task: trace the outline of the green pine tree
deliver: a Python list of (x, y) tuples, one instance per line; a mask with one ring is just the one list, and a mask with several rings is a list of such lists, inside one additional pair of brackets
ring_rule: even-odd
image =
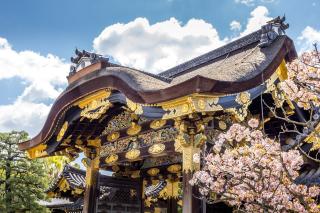
[(17, 144), (26, 140), (29, 135), (23, 131), (19, 132), (13, 131), (9, 133), (0, 133), (0, 212), (5, 212), (9, 213), (18, 212), (46, 212), (46, 209), (36, 202), (46, 197), (44, 191), (48, 186), (49, 181), (46, 172), (46, 165), (43, 159), (38, 159), (32, 160), (28, 159), (25, 153), (18, 150)]

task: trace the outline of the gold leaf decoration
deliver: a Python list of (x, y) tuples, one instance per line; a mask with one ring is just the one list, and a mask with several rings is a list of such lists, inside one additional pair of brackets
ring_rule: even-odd
[(246, 92), (243, 92), (239, 93), (236, 97), (235, 101), (239, 104), (244, 105), (249, 103), (250, 101), (250, 93)]
[(131, 128), (130, 126), (127, 130), (127, 134), (131, 136), (138, 134), (141, 130), (141, 126), (137, 124), (134, 122), (132, 122)]
[(182, 167), (180, 164), (172, 164), (174, 165), (170, 165), (167, 169), (168, 172), (173, 173), (179, 173), (181, 171)]
[(143, 112), (142, 105), (134, 102), (127, 98), (126, 99), (127, 105), (129, 109), (133, 112), (138, 115), (143, 114)]
[(120, 137), (120, 133), (118, 132), (112, 132), (114, 133), (110, 133), (107, 137), (107, 140), (110, 142), (114, 142), (115, 141)]
[(157, 174), (161, 171), (157, 168), (152, 168), (147, 171), (147, 172), (150, 176), (154, 176), (159, 175)]
[(57, 136), (57, 142), (60, 142), (65, 134), (67, 130), (68, 126), (68, 121), (65, 121), (59, 132)]
[(111, 164), (115, 163), (118, 159), (118, 155), (114, 154), (112, 154), (108, 156), (105, 160), (105, 161), (107, 164)]
[(131, 149), (133, 150), (128, 151), (125, 155), (126, 158), (130, 160), (133, 160), (139, 157), (140, 155), (140, 150), (136, 149)]
[(162, 127), (166, 124), (166, 120), (155, 120), (151, 122), (150, 126), (151, 128), (156, 130)]
[(220, 120), (218, 123), (219, 128), (222, 130), (226, 130), (227, 128), (227, 124), (223, 121)]
[(94, 100), (89, 104), (81, 111), (80, 116), (83, 117), (94, 120), (95, 119), (99, 119), (102, 115), (106, 113), (106, 112), (112, 105), (112, 103), (108, 100), (100, 99), (102, 100)]
[(165, 149), (165, 145), (160, 143), (156, 144), (155, 144), (151, 146), (148, 150), (149, 153), (153, 155), (156, 155), (162, 153)]

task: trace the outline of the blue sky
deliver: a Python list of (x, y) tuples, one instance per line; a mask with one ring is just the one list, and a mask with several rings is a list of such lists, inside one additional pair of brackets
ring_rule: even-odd
[(57, 0), (53, 1), (33, 0), (24, 1), (12, 0), (8, 1), (2, 0), (0, 6), (0, 131), (8, 131), (12, 129), (27, 130), (32, 136), (39, 132), (54, 100), (67, 85), (65, 77), (69, 70), (69, 59), (76, 47), (111, 56), (119, 63), (156, 73), (229, 42), (258, 28), (267, 20), (278, 15), (286, 14), (290, 27), (287, 33), (295, 42), (298, 51), (310, 48), (313, 41), (320, 42), (320, 0), (227, 0), (223, 1), (213, 0), (98, 0), (94, 1), (82, 0)]

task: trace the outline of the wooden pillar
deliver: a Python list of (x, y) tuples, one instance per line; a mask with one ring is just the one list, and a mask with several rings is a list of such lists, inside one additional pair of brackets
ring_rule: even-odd
[(86, 183), (84, 199), (84, 203), (83, 212), (86, 213), (96, 213), (97, 211), (98, 201), (98, 197), (99, 189), (98, 191), (99, 183), (99, 165), (100, 161), (99, 154), (99, 149), (92, 149), (94, 150), (90, 150), (91, 158), (90, 165), (88, 165), (86, 172)]
[(200, 210), (200, 200), (194, 197), (193, 195), (194, 191), (193, 187), (189, 184), (189, 182), (192, 178), (192, 173), (190, 172), (183, 172), (183, 207), (182, 212), (185, 213), (198, 213)]

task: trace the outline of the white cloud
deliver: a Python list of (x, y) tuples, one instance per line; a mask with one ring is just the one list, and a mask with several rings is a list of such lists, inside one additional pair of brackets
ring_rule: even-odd
[(242, 26), (241, 27), (241, 23), (239, 21), (233, 20), (230, 24), (230, 29), (233, 31), (240, 31)]
[(253, 6), (255, 4), (255, 0), (235, 0), (236, 3), (239, 3), (244, 4), (248, 6)]
[(3, 132), (14, 130), (24, 130), (28, 132), (30, 136), (36, 135), (41, 129), (43, 125), (51, 106), (46, 105), (41, 103), (36, 103), (20, 101), (17, 101), (12, 104), (8, 105), (0, 105), (0, 131)]
[(16, 99), (14, 103), (6, 105), (0, 105), (0, 131), (9, 131), (14, 129), (19, 130), (27, 130), (32, 136), (39, 131), (51, 106), (44, 103), (52, 102), (61, 92), (66, 85), (66, 76), (68, 73), (69, 65), (59, 58), (50, 54), (43, 56), (30, 50), (24, 51), (15, 51), (6, 39), (0, 37), (0, 80), (2, 80), (17, 77), (24, 83), (25, 87), (21, 95)]
[(26, 83), (27, 87), (24, 92), (20, 98), (30, 98), (39, 100), (44, 97), (36, 94), (47, 94), (47, 98), (53, 99), (57, 97), (60, 92), (60, 89), (64, 87), (67, 83), (66, 78), (69, 69), (69, 65), (59, 58), (50, 54), (43, 56), (30, 50), (18, 52), (13, 49), (6, 39), (0, 37), (0, 80), (15, 77), (19, 77)]
[(101, 54), (110, 55), (117, 60), (120, 64), (156, 73), (162, 71), (215, 48), (224, 44), (226, 42), (221, 40), (216, 29), (211, 24), (199, 19), (191, 19), (184, 25), (174, 18), (165, 21), (152, 24), (145, 18), (138, 18), (133, 21), (126, 24), (119, 23), (106, 27), (97, 38), (94, 39), (93, 46), (95, 51)]
[(320, 30), (318, 31), (315, 29), (309, 26), (308, 26), (301, 32), (301, 36), (298, 37), (298, 45), (302, 48), (300, 48), (299, 52), (302, 52), (308, 50), (313, 49), (313, 45), (314, 43), (318, 43), (320, 46)]
[(268, 9), (264, 6), (258, 6), (250, 13), (250, 17), (248, 20), (246, 27), (244, 31), (240, 33), (240, 36), (244, 36), (257, 30), (261, 28), (261, 26), (266, 24), (266, 22), (272, 19), (272, 18), (268, 16), (269, 14), (269, 13)]
[(243, 5), (249, 6), (253, 6), (258, 3), (272, 3), (277, 1), (275, 0), (235, 0), (236, 3), (245, 4)]

